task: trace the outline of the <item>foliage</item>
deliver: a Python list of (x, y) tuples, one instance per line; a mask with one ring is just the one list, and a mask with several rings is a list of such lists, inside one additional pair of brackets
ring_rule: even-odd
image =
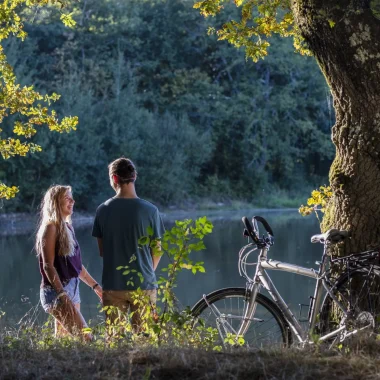
[[(194, 329), (192, 325), (192, 320), (189, 310), (179, 311), (176, 305), (176, 299), (174, 290), (178, 276), (183, 269), (191, 270), (193, 274), (206, 272), (202, 262), (193, 262), (190, 257), (190, 253), (206, 249), (202, 238), (212, 232), (213, 225), (206, 217), (202, 217), (194, 221), (190, 219), (175, 222), (175, 226), (165, 232), (161, 240), (152, 239), (153, 235), (152, 229), (147, 229), (148, 236), (141, 238), (139, 242), (142, 245), (148, 245), (152, 251), (154, 255), (167, 255), (170, 262), (167, 267), (162, 269), (163, 275), (159, 276), (157, 281), (158, 289), (158, 301), (163, 306), (157, 307), (157, 311), (152, 309), (152, 306), (147, 308), (143, 320), (143, 330), (150, 335), (151, 342), (159, 345), (163, 343), (171, 342), (175, 344), (186, 345), (202, 345), (206, 347), (214, 341), (214, 337), (217, 332), (213, 329), (204, 329), (200, 326)], [(148, 301), (142, 292), (138, 293), (136, 302), (142, 304), (149, 305)], [(201, 340), (200, 330), (203, 331), (202, 338), (206, 330), (205, 339)]]
[[(298, 29), (294, 24), (293, 14), (290, 10), (290, 0), (284, 0), (267, 1), (263, 0), (234, 0), (235, 5), (241, 8), (241, 21), (236, 21), (232, 20), (225, 23), (222, 26), (216, 33), (219, 40), (226, 40), (237, 48), (244, 47), (247, 58), (251, 58), (255, 62), (264, 58), (267, 54), (267, 50), (270, 45), (268, 38), (277, 33), (280, 37), (293, 37), (294, 41), (294, 47), (302, 54), (311, 55), (305, 46), (303, 39)], [(222, 10), (225, 0), (203, 0), (195, 4), (194, 8), (200, 9), (201, 14), (206, 17), (210, 16), (214, 16)]]
[(376, 17), (380, 19), (380, 1), (378, 0), (371, 0), (370, 2), (370, 6), (373, 13)]
[[(50, 147), (25, 161), (17, 157), (0, 163), (0, 181), (20, 184), (19, 196), (4, 204), (3, 211), (35, 211), (42, 193), (53, 183), (68, 183), (73, 186), (77, 208), (91, 211), (113, 193), (108, 184), (107, 163), (121, 155), (132, 157), (140, 174), (136, 184), (140, 196), (163, 205), (183, 205), (205, 196), (218, 202), (236, 198), (257, 204), (262, 198), (274, 193), (295, 193), (297, 198), (304, 191), (326, 181), (329, 164), (334, 153), (329, 135), (334, 119), (329, 93), (316, 64), (308, 57), (291, 54), (294, 49), (289, 39), (272, 38), (272, 55), (254, 65), (227, 43), (219, 43), (215, 36), (208, 37), (205, 32), (208, 26), (215, 27), (221, 22), (219, 16), (206, 20), (195, 12), (187, 1), (172, 0), (112, 2), (101, 0), (89, 0), (82, 4), (74, 4), (73, 18), (78, 22), (74, 30), (65, 29), (57, 16), (38, 13), (33, 22), (24, 24), (29, 36), (23, 43), (16, 40), (5, 41), (4, 49), (19, 78), (51, 93), (59, 92), (63, 98), (56, 105), (57, 115), (78, 115), (82, 125), (75, 134), (51, 134), (42, 129), (32, 140), (38, 145)], [(240, 7), (225, 7), (224, 13), (235, 19)], [(4, 120), (4, 129), (12, 130), (11, 120)]]
[(299, 209), (299, 213), (303, 216), (309, 215), (314, 211), (319, 221), (318, 211), (324, 213), (327, 205), (333, 194), (330, 186), (320, 186), (319, 189), (312, 191), (311, 196), (307, 201), (307, 206), (302, 205)]
[[(27, 34), (24, 29), (24, 24), (21, 17), (21, 11), (26, 8), (38, 10), (38, 8), (49, 5), (57, 6), (62, 9), (65, 5), (65, 1), (31, 0), (12, 0), (2, 2), (0, 6), (0, 19), (1, 23), (0, 34), (0, 123), (3, 123), (5, 118), (14, 115), (18, 117), (13, 123), (13, 130), (8, 138), (1, 136), (4, 131), (0, 128), (0, 154), (4, 160), (14, 156), (25, 156), (29, 153), (40, 152), (42, 149), (40, 145), (27, 141), (37, 133), (37, 126), (46, 125), (49, 129), (60, 133), (75, 130), (78, 123), (78, 117), (64, 117), (60, 122), (55, 111), (49, 109), (51, 103), (58, 100), (60, 96), (53, 92), (51, 95), (43, 95), (34, 90), (33, 86), (21, 86), (17, 82), (13, 67), (9, 64), (3, 48), (3, 41), (13, 36), (22, 40), (26, 39)], [(11, 199), (18, 191), (15, 186), (9, 187), (0, 181), (0, 198)], [(62, 13), (61, 20), (67, 27), (76, 25), (70, 14)], [(24, 137), (26, 141), (22, 141), (12, 135)]]
[(12, 198), (16, 195), (19, 190), (16, 186), (9, 187), (2, 183), (0, 183), (0, 194), (1, 194), (0, 198), (4, 198), (8, 200)]
[(227, 335), (224, 341), (225, 344), (229, 344), (230, 346), (235, 347), (244, 346), (245, 341), (243, 337), (239, 335), (239, 336), (234, 335), (236, 334), (227, 333)]

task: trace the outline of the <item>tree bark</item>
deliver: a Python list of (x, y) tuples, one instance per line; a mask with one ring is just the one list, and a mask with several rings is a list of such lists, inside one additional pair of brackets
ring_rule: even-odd
[(337, 123), (332, 127), (332, 140), (336, 147), (336, 156), (330, 170), (330, 182), (334, 194), (327, 208), (322, 225), (324, 231), (330, 228), (351, 230), (352, 238), (345, 243), (344, 247), (334, 248), (334, 253), (339, 255), (357, 252), (380, 246), (380, 23), (370, 8), (370, 0), (292, 0), (291, 5), (296, 24), (324, 74), (332, 92)]

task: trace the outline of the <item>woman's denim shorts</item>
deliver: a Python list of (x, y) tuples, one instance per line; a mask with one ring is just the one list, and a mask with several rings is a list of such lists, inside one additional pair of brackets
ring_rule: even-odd
[[(40, 298), (42, 306), (46, 312), (53, 308), (61, 301), (61, 297), (57, 299), (57, 293), (54, 288), (50, 287), (44, 287), (40, 289)], [(79, 278), (72, 278), (67, 284), (64, 288), (72, 302), (76, 304), (80, 303), (79, 284), (80, 281)]]

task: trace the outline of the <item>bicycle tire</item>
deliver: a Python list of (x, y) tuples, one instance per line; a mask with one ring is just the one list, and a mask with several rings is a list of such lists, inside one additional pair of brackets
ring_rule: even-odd
[[(292, 342), (292, 334), (289, 326), (283, 314), (276, 304), (268, 298), (258, 292), (256, 300), (257, 308), (254, 316), (261, 321), (252, 321), (244, 337), (244, 346), (259, 348), (279, 346), (284, 347), (290, 346)], [(247, 292), (245, 288), (226, 288), (220, 289), (211, 293), (206, 296), (207, 302), (203, 299), (199, 300), (192, 309), (191, 312), (197, 323), (201, 317), (206, 327), (210, 327), (217, 328), (216, 318), (208, 306), (213, 305), (217, 307), (219, 311), (228, 315), (231, 310), (231, 314), (242, 316), (247, 296)], [(241, 322), (241, 319), (226, 318), (231, 325), (238, 331), (238, 326)], [(222, 338), (218, 333), (217, 345), (223, 345)], [(239, 310), (236, 307), (243, 306)]]
[(323, 336), (345, 324), (346, 328), (342, 334), (359, 329), (366, 330), (373, 332), (379, 332), (380, 328), (380, 267), (376, 266), (355, 269), (349, 273), (347, 272), (341, 275), (333, 286), (333, 294), (344, 307), (349, 310), (349, 317), (345, 319), (342, 313), (339, 313), (339, 309), (331, 296), (327, 293), (321, 307), (320, 318), (320, 329), (319, 333)]

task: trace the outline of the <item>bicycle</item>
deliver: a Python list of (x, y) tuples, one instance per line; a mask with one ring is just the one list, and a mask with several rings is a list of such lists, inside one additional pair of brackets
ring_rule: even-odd
[[(380, 283), (379, 250), (372, 250), (343, 257), (334, 258), (328, 255), (328, 246), (342, 242), (349, 237), (349, 232), (333, 229), (323, 234), (313, 236), (311, 240), (314, 244), (318, 242), (324, 245), (323, 254), (317, 270), (275, 260), (268, 259), (269, 248), (274, 244), (274, 234), (268, 222), (260, 216), (254, 216), (251, 224), (247, 217), (242, 218), (245, 228), (243, 234), (253, 241), (240, 249), (238, 263), (239, 273), (247, 280), (246, 287), (223, 288), (206, 295), (193, 306), (191, 313), (194, 319), (194, 325), (198, 322), (217, 329), (220, 341), (224, 346), (226, 341), (238, 343), (243, 337), (245, 346), (260, 348), (277, 345), (288, 347), (295, 341), (302, 345), (315, 342), (326, 342), (333, 345), (362, 330), (377, 331), (380, 321)], [(307, 328), (303, 328), (298, 320), (283, 299), (266, 270), (278, 270), (316, 279), (316, 286), (308, 309)], [(249, 256), (258, 249), (258, 262), (248, 262)], [(260, 238), (257, 221), (263, 225), (267, 233)], [(247, 273), (250, 266), (256, 266), (253, 278)], [(270, 298), (260, 292), (262, 287), (269, 293)], [(338, 266), (340, 270), (340, 276), (334, 275)]]

